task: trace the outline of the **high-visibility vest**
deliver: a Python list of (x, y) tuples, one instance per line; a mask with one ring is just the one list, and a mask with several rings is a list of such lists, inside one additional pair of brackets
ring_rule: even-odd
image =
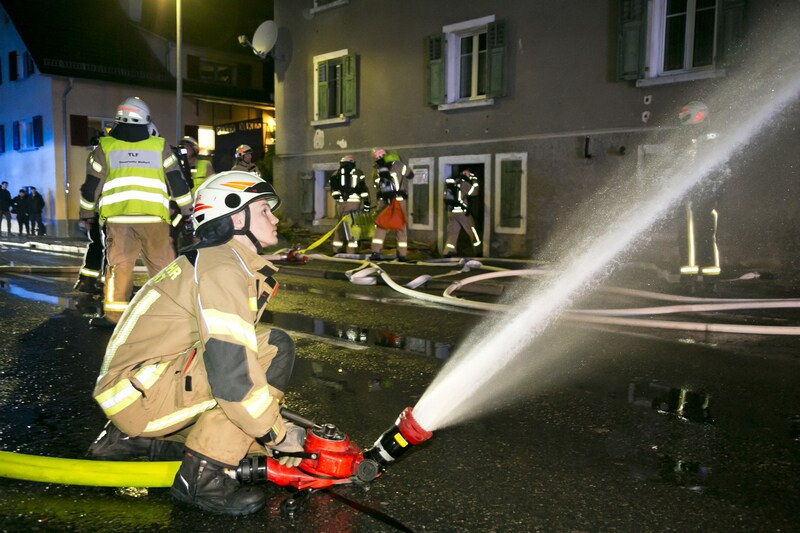
[(131, 216), (149, 216), (152, 221), (163, 220), (170, 223), (169, 201), (170, 197), (166, 182), (166, 178), (162, 156), (165, 139), (158, 137), (153, 137), (137, 142), (129, 142), (109, 137), (101, 137), (100, 144), (107, 159), (108, 167), (98, 206), (101, 222), (114, 217)]
[(195, 169), (191, 169), (192, 177), (192, 193), (205, 181), (209, 163), (206, 160), (198, 159), (196, 165)]

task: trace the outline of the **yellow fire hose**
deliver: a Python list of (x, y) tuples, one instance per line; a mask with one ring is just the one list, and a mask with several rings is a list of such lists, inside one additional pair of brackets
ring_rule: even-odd
[(0, 451), (0, 477), (32, 481), (73, 485), (116, 487), (170, 487), (181, 461), (166, 461), (150, 462), (83, 460), (37, 456)]

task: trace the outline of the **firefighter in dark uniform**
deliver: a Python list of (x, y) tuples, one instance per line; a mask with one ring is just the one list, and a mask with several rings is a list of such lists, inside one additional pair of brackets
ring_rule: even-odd
[[(407, 181), (413, 180), (414, 172), (402, 162), (395, 152), (388, 153), (383, 149), (373, 149), (373, 155), (375, 166), (372, 177), (376, 188), (376, 193), (378, 200), (378, 211), (382, 210), (393, 200), (397, 200), (407, 218), (405, 202), (408, 196), (407, 189)], [(380, 259), (387, 230), (376, 225), (371, 248), (372, 253), (370, 258), (375, 261)], [(407, 261), (407, 226), (395, 231), (397, 242), (397, 261)]]
[[(84, 256), (83, 263), (79, 271), (78, 279), (73, 288), (78, 291), (90, 294), (102, 294), (102, 277), (104, 253), (103, 238), (99, 221), (99, 215), (95, 210), (94, 215), (91, 219), (84, 219), (80, 221), (81, 228), (87, 232), (89, 240)], [(99, 144), (99, 137), (93, 137), (90, 141), (90, 153), (87, 159), (89, 158)]]
[[(271, 449), (294, 454), (303, 450), (305, 430), (284, 420), (279, 412), (295, 361), (295, 344), (286, 333), (261, 322), (261, 316), (279, 284), (272, 278), (278, 269), (261, 256), (262, 248), (278, 244), (276, 211), (281, 202), (271, 185), (253, 174), (228, 170), (209, 179), (197, 190), (192, 221), (199, 241), (149, 281), (135, 296), (109, 343), (93, 395), (112, 423), (93, 447), (93, 457), (120, 456), (125, 448), (133, 450), (148, 449), (147, 443), (185, 440), (185, 453), (170, 492), (175, 500), (210, 511), (235, 515), (251, 514), (263, 508), (267, 498), (259, 487), (241, 485), (231, 474), (248, 453), (269, 454)], [(302, 458), (282, 455), (280, 463), (296, 467)]]
[[(356, 253), (358, 249), (361, 228), (356, 224), (355, 214), (362, 210), (368, 212), (371, 207), (369, 192), (364, 173), (356, 167), (354, 158), (348, 155), (340, 158), (340, 167), (329, 177), (330, 194), (336, 203), (337, 213), (337, 219), (348, 218), (338, 227), (334, 236), (333, 245), (334, 253), (345, 252)], [(347, 248), (345, 251), (345, 241), (347, 241)]]
[(152, 136), (149, 126), (151, 122), (149, 108), (139, 97), (125, 99), (117, 108), (114, 127), (108, 136), (101, 137), (99, 145), (92, 153), (87, 163), (87, 177), (81, 189), (81, 220), (92, 220), (96, 211), (105, 230), (106, 270), (104, 292), (104, 316), (91, 318), (90, 325), (97, 327), (114, 327), (126, 309), (132, 293), (134, 266), (141, 252), (151, 278), (176, 257), (170, 233), (171, 220), (169, 202), (173, 198), (185, 217), (191, 214), (192, 195), (178, 167), (177, 159), (163, 138)]
[[(679, 248), (681, 259), (680, 273), (682, 282), (689, 283), (700, 281), (707, 288), (714, 288), (721, 273), (719, 248), (716, 239), (719, 215), (718, 206), (721, 183), (731, 171), (726, 167), (714, 171), (691, 190), (683, 204), (683, 215), (679, 224)], [(683, 107), (679, 113), (679, 119), (688, 135), (684, 137), (689, 145), (684, 149), (689, 157), (694, 158), (699, 151), (708, 149), (718, 135), (710, 130), (707, 107), (701, 102), (694, 101)]]
[(464, 170), (456, 177), (450, 177), (445, 180), (444, 198), (445, 206), (449, 213), (449, 219), (447, 229), (447, 239), (445, 247), (445, 257), (451, 257), (455, 255), (458, 237), (461, 231), (465, 231), (470, 238), (473, 248), (482, 245), (476, 229), (474, 219), (469, 209), (468, 197), (477, 196), (479, 186), (477, 177), (468, 170)]

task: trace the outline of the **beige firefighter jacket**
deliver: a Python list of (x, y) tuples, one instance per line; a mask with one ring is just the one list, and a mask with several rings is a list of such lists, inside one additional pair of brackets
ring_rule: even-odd
[[(279, 417), (279, 395), (268, 387), (264, 370), (257, 360), (258, 351), (255, 328), (270, 298), (277, 290), (277, 282), (271, 277), (278, 269), (241, 243), (232, 240), (222, 245), (197, 250), (193, 265), (185, 255), (179, 257), (146, 283), (130, 304), (110, 340), (93, 394), (108, 418), (131, 435), (162, 435), (188, 424), (201, 413), (218, 405), (232, 422), (253, 438), (263, 437), (271, 432), (277, 442), (283, 439), (284, 428)], [(141, 420), (142, 403), (158, 402), (158, 391), (175, 390), (157, 383), (162, 380), (175, 380), (178, 372), (182, 381), (191, 392), (188, 397), (183, 389), (181, 403), (173, 412), (156, 420)]]

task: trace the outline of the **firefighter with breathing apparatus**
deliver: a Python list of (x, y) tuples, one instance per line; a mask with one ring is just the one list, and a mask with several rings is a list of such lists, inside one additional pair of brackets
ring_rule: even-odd
[[(330, 193), (336, 204), (338, 218), (347, 217), (337, 229), (333, 242), (334, 253), (339, 252), (357, 253), (361, 228), (356, 224), (355, 216), (362, 208), (362, 202), (364, 212), (368, 212), (371, 208), (370, 197), (364, 173), (356, 166), (354, 157), (349, 155), (341, 158), (339, 168), (331, 174), (329, 179)], [(347, 250), (345, 250), (345, 240), (347, 244)]]
[[(262, 248), (276, 245), (278, 241), (276, 210), (281, 202), (271, 185), (253, 174), (229, 170), (206, 180), (196, 192), (192, 220), (198, 241), (149, 281), (136, 295), (110, 340), (93, 395), (111, 422), (90, 449), (91, 457), (121, 459), (127, 453), (162, 460), (167, 449), (174, 455), (176, 446), (185, 451), (170, 492), (175, 500), (209, 511), (235, 515), (247, 515), (263, 508), (267, 499), (259, 488), (240, 484), (232, 473), (248, 453), (302, 452), (306, 430), (283, 419), (280, 409), (294, 364), (295, 344), (284, 331), (260, 323), (260, 318), (278, 285), (273, 276), (278, 269), (260, 255)], [(296, 466), (301, 458), (282, 455), (281, 465)]]

